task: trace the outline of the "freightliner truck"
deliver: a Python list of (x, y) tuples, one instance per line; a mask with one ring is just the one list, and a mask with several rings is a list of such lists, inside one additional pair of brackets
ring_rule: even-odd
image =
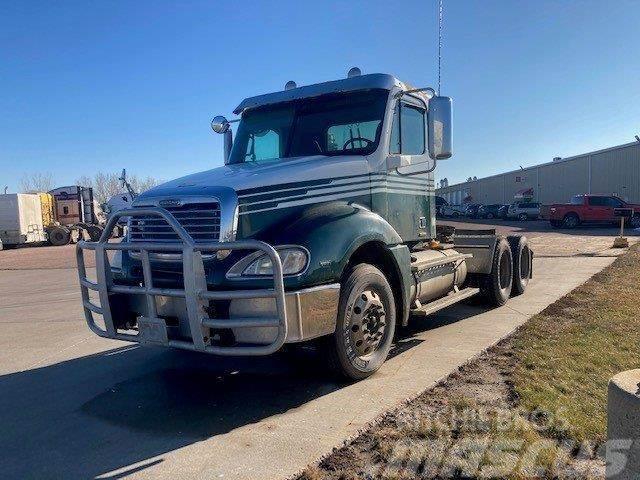
[[(211, 128), (224, 136), (225, 166), (165, 183), (138, 196), (131, 207), (113, 214), (99, 242), (78, 242), (77, 253), (82, 299), (88, 325), (97, 335), (149, 345), (161, 345), (220, 355), (269, 355), (289, 344), (314, 341), (330, 367), (348, 379), (361, 380), (379, 369), (389, 353), (396, 331), (413, 317), (422, 317), (477, 294), (496, 307), (525, 290), (532, 273), (532, 253), (524, 237), (501, 237), (493, 230), (458, 230), (435, 227), (434, 176), (436, 162), (452, 156), (451, 99), (426, 88), (416, 89), (387, 74), (351, 74), (345, 79), (299, 87), (289, 81), (285, 90), (244, 99), (234, 111), (239, 120), (215, 117)], [(108, 242), (108, 234), (121, 216), (129, 217), (127, 234), (121, 243)], [(83, 253), (96, 254), (96, 279), (88, 279)], [(230, 124), (239, 121), (233, 140)]]

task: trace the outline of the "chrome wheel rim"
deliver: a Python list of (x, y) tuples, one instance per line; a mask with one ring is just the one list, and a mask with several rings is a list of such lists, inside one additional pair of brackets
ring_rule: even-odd
[(356, 352), (358, 357), (365, 357), (370, 355), (376, 351), (383, 341), (386, 328), (386, 311), (383, 303), (377, 293), (371, 290), (365, 290), (359, 295), (354, 304), (350, 329), (351, 342)]

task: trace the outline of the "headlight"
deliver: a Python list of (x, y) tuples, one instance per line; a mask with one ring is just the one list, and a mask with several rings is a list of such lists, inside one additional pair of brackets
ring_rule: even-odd
[[(259, 252), (255, 252), (243, 258), (234, 264), (226, 274), (227, 278), (250, 277), (254, 277), (269, 276), (273, 275), (273, 268), (271, 260), (267, 253)], [(282, 263), (283, 275), (293, 275), (301, 273), (306, 268), (309, 259), (309, 255), (307, 250), (301, 247), (276, 247)]]

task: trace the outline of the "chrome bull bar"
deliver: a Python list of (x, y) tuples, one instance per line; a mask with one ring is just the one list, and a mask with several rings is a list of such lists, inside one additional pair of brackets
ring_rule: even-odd
[[(194, 240), (170, 212), (160, 207), (149, 207), (123, 210), (116, 212), (110, 218), (98, 242), (78, 241), (76, 252), (79, 280), (85, 317), (90, 330), (102, 337), (155, 345), (163, 345), (221, 355), (267, 355), (275, 352), (282, 347), (287, 336), (287, 323), (284, 285), (281, 260), (276, 250), (270, 245), (262, 241), (248, 240), (196, 244)], [(222, 291), (208, 290), (202, 252), (216, 252), (221, 250), (258, 250), (268, 254), (273, 266), (273, 288), (245, 290), (228, 290)], [(119, 217), (150, 215), (162, 217), (181, 239), (180, 243), (129, 242), (108, 243), (110, 235)], [(274, 298), (276, 307), (276, 315), (272, 317), (244, 318), (210, 318), (206, 310), (209, 300), (251, 299), (252, 298)], [(138, 334), (133, 334), (118, 332), (113, 320), (109, 298), (111, 294), (144, 295), (146, 299), (147, 317), (138, 317)], [(156, 300), (158, 296), (184, 298), (192, 342), (168, 338), (164, 320), (158, 317)], [(261, 328), (277, 327), (277, 335), (271, 344), (261, 345), (221, 346), (209, 344), (209, 329), (252, 328)], [(184, 289), (162, 288), (154, 287), (150, 255), (150, 251), (181, 253)], [(139, 254), (142, 267), (143, 281), (141, 286), (118, 285), (114, 284), (107, 251), (135, 251)], [(94, 250), (96, 257), (96, 284), (87, 279), (83, 250)], [(100, 306), (96, 305), (90, 300), (89, 289), (98, 292)], [(96, 324), (94, 313), (103, 316), (105, 330)]]

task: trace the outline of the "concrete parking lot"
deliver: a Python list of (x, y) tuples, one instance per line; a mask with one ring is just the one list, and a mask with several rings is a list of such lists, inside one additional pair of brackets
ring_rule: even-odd
[(83, 322), (71, 247), (28, 249), (0, 252), (0, 432), (0, 470), (3, 478), (287, 478), (352, 436), (385, 411), (413, 397), (504, 336), (526, 320), (612, 262), (619, 250), (609, 249), (615, 229), (550, 230), (541, 222), (508, 222), (497, 226), (499, 231), (518, 231), (529, 236), (536, 252), (535, 278), (527, 292), (500, 309), (488, 310), (474, 302), (453, 307), (413, 324), (400, 334), (391, 358), (373, 378), (351, 385), (337, 383), (324, 374), (313, 352), (298, 352), (294, 358), (283, 354), (265, 358), (220, 358), (186, 352), (146, 348), (94, 337)]

